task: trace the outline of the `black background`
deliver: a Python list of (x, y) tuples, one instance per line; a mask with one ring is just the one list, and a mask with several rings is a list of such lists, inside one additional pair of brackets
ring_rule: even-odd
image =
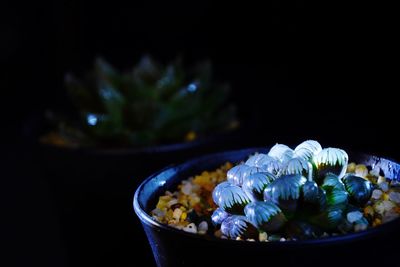
[(396, 59), (395, 38), (390, 7), (374, 6), (309, 6), (303, 1), (271, 1), (263, 3), (200, 1), (73, 1), (6, 1), (0, 9), (1, 31), (0, 58), (3, 69), (1, 76), (2, 102), (2, 163), (5, 198), (2, 202), (10, 213), (6, 221), (5, 234), (10, 250), (8, 254), (16, 265), (64, 266), (67, 262), (64, 245), (58, 236), (60, 231), (54, 211), (58, 208), (52, 202), (51, 193), (43, 179), (32, 171), (36, 167), (32, 160), (34, 155), (27, 144), (25, 123), (32, 115), (41, 114), (47, 108), (63, 110), (69, 108), (62, 85), (64, 73), (68, 71), (79, 73), (91, 66), (96, 55), (103, 56), (119, 69), (130, 67), (145, 52), (166, 63), (180, 53), (188, 65), (199, 60), (209, 58), (214, 62), (216, 79), (230, 82), (241, 119), (252, 123), (250, 144), (266, 145), (276, 142), (296, 142), (308, 138), (320, 140), (325, 144), (348, 147), (399, 159), (397, 135), (398, 111)]

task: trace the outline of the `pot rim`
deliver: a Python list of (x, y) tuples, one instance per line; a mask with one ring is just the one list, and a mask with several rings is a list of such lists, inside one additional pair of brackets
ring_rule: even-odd
[[(267, 247), (276, 247), (274, 246), (283, 247), (281, 246), (288, 247), (322, 245), (330, 245), (339, 243), (359, 241), (366, 238), (375, 236), (387, 229), (400, 226), (400, 217), (393, 220), (366, 230), (345, 234), (323, 238), (304, 240), (277, 242), (251, 242), (247, 241), (241, 242), (234, 240), (217, 238), (209, 235), (202, 235), (186, 232), (161, 223), (153, 219), (144, 209), (139, 202), (139, 197), (143, 190), (144, 186), (157, 176), (169, 170), (178, 169), (182, 166), (191, 162), (209, 159), (228, 154), (238, 153), (248, 151), (256, 151), (265, 150), (265, 148), (254, 147), (256, 148), (249, 148), (237, 150), (231, 150), (223, 152), (209, 154), (191, 159), (178, 165), (171, 165), (151, 175), (147, 179), (143, 180), (135, 192), (133, 202), (133, 207), (136, 214), (142, 223), (153, 228), (185, 236), (191, 238), (200, 239), (204, 241), (219, 242), (232, 245), (236, 244), (252, 246), (258, 246), (261, 244)], [(382, 159), (397, 163), (395, 161), (387, 158), (378, 157)], [(376, 157), (372, 155), (361, 154), (370, 157)]]

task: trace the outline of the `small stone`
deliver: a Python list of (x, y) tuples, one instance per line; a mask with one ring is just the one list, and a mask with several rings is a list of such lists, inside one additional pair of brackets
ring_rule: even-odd
[(173, 217), (176, 221), (180, 221), (178, 220), (180, 219), (182, 214), (182, 210), (178, 208), (176, 208), (173, 213)]
[(366, 216), (373, 217), (374, 213), (374, 211), (373, 207), (369, 206), (368, 206), (364, 208), (364, 215)]
[(356, 224), (354, 227), (354, 231), (357, 232), (365, 230), (368, 228), (368, 224), (360, 223), (361, 224)]
[(383, 193), (381, 190), (377, 189), (373, 190), (371, 198), (376, 200), (380, 199)]
[(264, 242), (268, 241), (268, 234), (265, 232), (260, 232), (259, 235), (259, 240), (260, 242)]
[(192, 187), (193, 187), (191, 183), (188, 182), (186, 183), (182, 186), (182, 189), (181, 189), (184, 194), (189, 195), (192, 193)]
[(381, 168), (377, 166), (375, 166), (369, 173), (374, 176), (377, 177), (380, 175)]
[(400, 182), (394, 179), (392, 179), (390, 183), (391, 187), (400, 187)]
[(383, 182), (379, 184), (379, 187), (383, 190), (381, 191), (387, 192), (389, 189), (389, 183), (387, 182)]
[(222, 232), (219, 230), (218, 230), (214, 232), (214, 236), (218, 238), (221, 238), (222, 236)]
[(389, 199), (397, 204), (400, 204), (400, 194), (399, 192), (395, 192), (393, 191), (389, 193)]
[(197, 228), (195, 224), (193, 223), (191, 223), (182, 229), (185, 231), (191, 233), (197, 233)]
[(379, 184), (383, 182), (386, 182), (386, 178), (382, 176), (379, 176), (377, 182)]
[(347, 167), (347, 173), (354, 173), (356, 169), (356, 165), (353, 161), (352, 163), (349, 163)]
[(395, 204), (393, 202), (389, 201), (381, 201), (377, 203), (374, 206), (375, 211), (381, 215), (383, 215), (387, 212), (395, 208)]
[(255, 239), (248, 239), (245, 241), (255, 242)]
[(400, 215), (394, 211), (393, 210), (389, 210), (391, 211), (386, 212), (384, 216), (382, 218), (382, 223), (390, 222), (391, 221), (399, 217)]
[(363, 214), (361, 212), (357, 211), (355, 211), (347, 213), (347, 220), (351, 223), (353, 223), (359, 220), (363, 217)]
[(282, 239), (281, 237), (279, 241), (282, 242), (286, 241), (286, 239), (282, 237)]
[(368, 175), (368, 170), (366, 166), (362, 164), (358, 164), (357, 166), (356, 164), (355, 173), (356, 175), (362, 177), (366, 177), (367, 173)]
[(178, 203), (178, 200), (174, 198), (175, 199), (170, 200), (167, 204), (167, 205), (169, 208), (174, 205)]
[(198, 229), (198, 233), (201, 234), (206, 234), (206, 233), (208, 230), (208, 225), (206, 221), (203, 221), (199, 224)]
[(156, 210), (155, 208), (152, 212), (152, 215), (158, 217), (164, 217), (166, 213), (165, 211), (161, 210), (156, 208)]

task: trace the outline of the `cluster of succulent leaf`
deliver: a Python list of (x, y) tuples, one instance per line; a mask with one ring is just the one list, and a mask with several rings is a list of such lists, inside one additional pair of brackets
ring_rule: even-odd
[(119, 72), (102, 59), (96, 59), (94, 69), (81, 81), (71, 75), (66, 75), (66, 88), (78, 112), (77, 118), (65, 120), (57, 119), (60, 136), (80, 145), (101, 145), (105, 144), (143, 146), (190, 140), (200, 136), (227, 130), (235, 124), (235, 115), (234, 108), (229, 102), (229, 87), (212, 81), (211, 77), (212, 71), (210, 62), (204, 62), (191, 69), (185, 69), (179, 60), (169, 65), (162, 65), (154, 62), (148, 57), (144, 57), (137, 66), (126, 72)]
[(365, 179), (351, 174), (345, 174), (348, 162), (348, 155), (344, 150), (336, 148), (322, 148), (318, 141), (308, 140), (297, 146), (294, 150), (283, 144), (277, 144), (271, 148), (268, 154), (257, 154), (250, 156), (246, 162), (230, 169), (227, 174), (227, 181), (218, 184), (213, 191), (213, 200), (218, 206), (212, 216), (212, 220), (214, 224), (221, 227), (221, 232), (226, 236), (232, 239), (240, 238), (245, 239), (257, 239), (260, 232), (279, 235), (294, 239), (306, 239), (319, 237), (325, 232), (345, 232), (350, 230), (351, 226), (346, 219), (346, 214), (356, 210), (360, 210), (370, 199), (373, 188), (372, 183)]

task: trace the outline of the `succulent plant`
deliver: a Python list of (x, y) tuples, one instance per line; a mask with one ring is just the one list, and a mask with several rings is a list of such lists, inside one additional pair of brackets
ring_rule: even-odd
[(308, 161), (310, 160), (320, 152), (322, 151), (322, 147), (321, 146), (317, 141), (312, 140), (309, 140), (305, 141), (300, 144), (295, 148), (294, 153), (295, 156), (298, 157), (302, 158)]
[(253, 166), (249, 166), (244, 164), (241, 164), (234, 167), (227, 172), (227, 180), (233, 184), (240, 186), (242, 185), (245, 178), (255, 173), (261, 172), (264, 171), (264, 168), (257, 167)]
[(237, 237), (250, 238), (254, 238), (258, 236), (258, 232), (255, 226), (250, 223), (245, 216), (234, 215), (227, 218), (222, 222), (221, 227), (221, 232), (226, 236), (231, 238), (232, 239), (236, 239)]
[(295, 158), (290, 159), (284, 163), (282, 170), (282, 173), (286, 175), (293, 175), (297, 174), (302, 175), (305, 177), (308, 177), (311, 170), (311, 166), (310, 168), (308, 161), (304, 159), (299, 157), (295, 157)]
[(232, 184), (230, 185), (222, 188), (216, 203), (221, 208), (225, 211), (229, 213), (236, 214), (242, 214), (244, 208), (247, 204), (251, 202), (251, 200), (241, 187)]
[(273, 233), (277, 231), (286, 233), (289, 238), (302, 239), (314, 238), (322, 235), (323, 230), (335, 230), (340, 232), (345, 225), (344, 215), (352, 209), (351, 203), (359, 207), (365, 204), (371, 196), (372, 187), (370, 182), (361, 177), (350, 174), (344, 176), (349, 158), (344, 150), (333, 148), (323, 149), (317, 141), (309, 140), (302, 143), (293, 150), (286, 145), (278, 144), (272, 147), (268, 154), (256, 154), (248, 158), (245, 164), (241, 164), (234, 167), (228, 172), (228, 182), (221, 183), (214, 189), (213, 196), (214, 201), (219, 207), (213, 214), (213, 220), (216, 225), (221, 223), (224, 228), (222, 232), (227, 236), (233, 238), (249, 236), (248, 229), (252, 232), (254, 228), (261, 232)]
[(146, 56), (135, 66), (126, 72), (120, 72), (114, 68), (103, 59), (96, 59), (93, 70), (87, 73), (82, 82), (70, 74), (66, 75), (65, 86), (76, 109), (77, 116), (68, 118), (52, 117), (52, 122), (56, 124), (57, 130), (53, 135), (46, 136), (42, 141), (57, 144), (84, 146), (123, 146), (127, 145), (139, 147), (176, 142), (190, 141), (196, 138), (233, 129), (237, 124), (234, 108), (228, 101), (229, 89), (228, 85), (220, 85), (212, 81), (212, 67), (210, 62), (204, 62), (193, 68), (185, 69), (180, 59), (164, 66), (155, 62)]
[(325, 148), (316, 155), (313, 160), (314, 165), (316, 169), (316, 173), (315, 177), (318, 179), (322, 179), (326, 174), (331, 173), (336, 175), (340, 178), (344, 176), (347, 167), (348, 161), (348, 155), (344, 150), (336, 148)]
[(250, 203), (246, 206), (244, 210), (245, 214), (249, 221), (259, 229), (270, 232), (275, 232), (282, 228), (286, 221), (286, 219), (280, 208), (276, 205), (270, 202), (257, 201)]
[(229, 213), (228, 213), (222, 209), (221, 208), (217, 208), (213, 213), (211, 217), (211, 220), (213, 224), (217, 226), (217, 225), (221, 225), (224, 220), (229, 217)]
[(346, 174), (342, 179), (346, 189), (349, 194), (351, 202), (358, 205), (362, 206), (366, 204), (367, 202), (371, 197), (373, 189), (371, 182), (361, 177), (356, 176), (351, 174)]
[(263, 193), (265, 188), (277, 178), (272, 174), (267, 172), (259, 172), (246, 177), (244, 179), (242, 187), (243, 189), (246, 193), (253, 201), (256, 200), (262, 200), (263, 198)]
[(278, 160), (282, 162), (286, 162), (288, 160), (292, 158), (294, 153), (292, 149), (291, 149), (287, 146), (283, 144), (275, 144), (270, 150), (268, 154), (268, 156), (269, 156)]
[(303, 185), (302, 190), (302, 200), (301, 202), (302, 206), (301, 208), (304, 212), (314, 214), (322, 211), (326, 208), (327, 204), (327, 199), (325, 190), (318, 186), (318, 184), (313, 181), (308, 181)]
[(302, 185), (308, 180), (301, 175), (285, 175), (280, 177), (266, 187), (264, 191), (264, 200), (269, 201), (276, 204), (283, 209), (286, 213), (291, 213), (295, 211), (297, 207), (298, 201), (300, 197), (300, 192)]

